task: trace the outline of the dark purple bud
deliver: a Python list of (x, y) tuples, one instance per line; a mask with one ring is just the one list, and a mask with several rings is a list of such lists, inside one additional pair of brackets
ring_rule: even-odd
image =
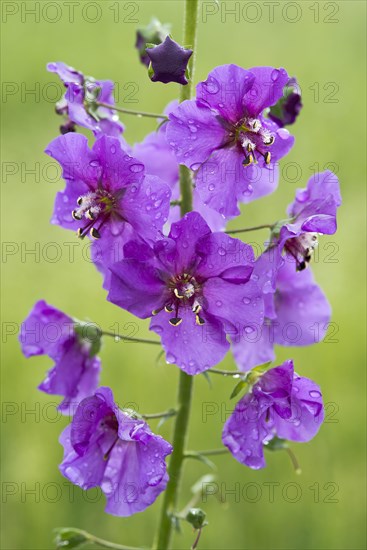
[(170, 24), (162, 24), (157, 18), (153, 18), (147, 26), (143, 28), (137, 29), (136, 34), (136, 39), (135, 48), (138, 50), (141, 63), (149, 67), (150, 61), (149, 57), (146, 53), (146, 44), (153, 44), (158, 45), (162, 43), (170, 31)]
[(188, 63), (193, 51), (189, 49), (186, 49), (167, 36), (164, 42), (161, 44), (152, 48), (147, 48), (146, 52), (151, 62), (151, 65), (149, 70), (151, 80), (154, 82), (168, 83), (173, 82), (184, 85), (188, 84), (186, 72)]
[(291, 78), (284, 89), (283, 97), (273, 106), (270, 108), (269, 117), (272, 120), (281, 127), (293, 124), (298, 116), (303, 106), (301, 99), (301, 91), (296, 78)]

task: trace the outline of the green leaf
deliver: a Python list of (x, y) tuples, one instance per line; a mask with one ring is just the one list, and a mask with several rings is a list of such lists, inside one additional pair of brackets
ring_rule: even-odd
[(241, 379), (236, 385), (233, 390), (230, 396), (230, 399), (232, 399), (238, 395), (243, 389), (249, 389), (249, 385), (247, 381), (243, 379)]
[(81, 530), (73, 528), (59, 528), (55, 529), (56, 535), (55, 539), (56, 549), (71, 549), (78, 548), (90, 540), (87, 533)]
[(272, 361), (269, 361), (267, 362), (257, 366), (256, 367), (252, 369), (252, 371), (259, 372), (265, 372), (268, 368), (271, 365)]

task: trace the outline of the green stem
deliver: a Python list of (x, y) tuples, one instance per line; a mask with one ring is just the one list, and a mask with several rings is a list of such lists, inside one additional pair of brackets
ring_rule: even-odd
[(92, 543), (103, 547), (106, 548), (117, 550), (142, 550), (138, 548), (122, 545), (101, 539), (92, 535), (89, 535), (89, 539)]
[(223, 447), (224, 448), (214, 449), (205, 450), (193, 451), (187, 451), (185, 454), (185, 458), (194, 458), (198, 456), (198, 455), (205, 456), (210, 456), (226, 454), (229, 452), (227, 448)]
[(178, 413), (177, 412), (175, 409), (171, 409), (164, 412), (158, 413), (147, 414), (143, 414), (141, 415), (143, 419), (156, 419), (174, 416)]
[(274, 224), (265, 224), (261, 225), (251, 227), (235, 230), (230, 230), (225, 232), (228, 234), (236, 234), (245, 232), (249, 232), (258, 230), (263, 229), (269, 229), (271, 230), (274, 226)]
[(237, 378), (241, 378), (239, 377), (244, 376), (244, 372), (240, 371), (232, 371), (217, 369), (212, 368), (205, 372), (207, 372), (212, 374), (216, 374), (226, 376), (231, 376)]
[(168, 120), (168, 116), (163, 114), (159, 114), (142, 111), (137, 111), (120, 107), (106, 103), (102, 102), (97, 102), (95, 103), (99, 106), (104, 107), (120, 112), (126, 114), (134, 115), (140, 117), (158, 118), (166, 120)]
[(117, 341), (124, 341), (136, 343), (151, 344), (156, 345), (160, 345), (162, 344), (158, 341), (147, 339), (141, 339), (130, 337), (120, 335), (116, 333), (104, 331), (102, 331), (101, 335), (106, 336), (113, 337)]
[[(188, 433), (189, 418), (193, 387), (193, 378), (181, 371), (179, 375), (178, 402), (173, 434), (173, 452), (170, 459), (168, 470), (169, 480), (164, 495), (159, 526), (153, 548), (159, 550), (167, 550), (170, 546), (173, 525), (171, 515), (176, 509), (184, 459), (186, 441)], [(194, 52), (189, 61), (190, 81), (186, 86), (181, 86), (180, 93), (180, 102), (190, 98), (193, 90), (193, 79), (196, 48), (197, 28), (199, 8), (199, 0), (185, 0), (184, 32), (183, 43), (191, 47)], [(191, 174), (188, 168), (180, 166), (181, 215), (182, 216), (192, 210), (192, 183)]]

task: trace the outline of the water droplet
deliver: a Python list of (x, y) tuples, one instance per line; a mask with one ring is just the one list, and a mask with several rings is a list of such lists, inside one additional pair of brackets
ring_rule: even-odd
[(200, 163), (195, 163), (191, 165), (190, 168), (191, 170), (195, 171), (199, 169), (201, 165)]
[(211, 183), (208, 187), (209, 192), (210, 191), (213, 191), (215, 188), (215, 184)]
[(171, 364), (176, 362), (177, 360), (175, 356), (176, 355), (170, 354), (172, 353), (167, 353), (166, 358), (167, 363), (171, 363)]
[(155, 219), (157, 220), (160, 219), (162, 214), (159, 212), (155, 215)]
[(131, 172), (136, 173), (142, 172), (144, 170), (144, 166), (141, 164), (132, 164), (129, 168)]
[(249, 334), (253, 332), (254, 332), (254, 328), (250, 326), (246, 326), (245, 329), (244, 329), (247, 334)]
[(218, 254), (221, 256), (225, 256), (226, 254), (226, 253), (225, 249), (221, 247), (221, 248), (218, 249)]
[(273, 82), (277, 81), (280, 75), (280, 71), (278, 69), (274, 69), (271, 74), (271, 78)]
[(204, 86), (207, 92), (211, 94), (217, 94), (219, 90), (219, 85), (217, 81), (217, 80), (212, 77), (205, 82), (204, 81)]
[(247, 305), (250, 304), (251, 300), (247, 297), (244, 297), (242, 301), (243, 301), (243, 303)]
[(321, 397), (321, 393), (319, 391), (313, 390), (309, 392), (310, 397), (315, 398), (319, 398)]
[(189, 128), (192, 133), (196, 133), (198, 129), (196, 126), (192, 125), (190, 125)]
[(69, 200), (68, 196), (64, 194), (63, 197), (63, 201), (64, 203), (68, 203), (69, 201)]
[(116, 153), (116, 146), (114, 145), (112, 145), (110, 149), (111, 153), (114, 154)]
[(290, 134), (288, 130), (284, 128), (282, 128), (278, 130), (277, 135), (282, 139), (286, 139), (288, 138)]
[(97, 160), (94, 160), (90, 161), (89, 165), (92, 167), (99, 167), (100, 165), (99, 161)]
[(219, 300), (217, 300), (216, 303), (217, 306), (220, 307), (223, 305), (223, 302)]
[(130, 188), (131, 192), (132, 193), (136, 193), (137, 191), (137, 187), (135, 186), (133, 186)]

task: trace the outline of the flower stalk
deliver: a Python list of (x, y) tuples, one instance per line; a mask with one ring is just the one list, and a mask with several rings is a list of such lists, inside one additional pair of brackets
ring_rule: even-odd
[[(179, 375), (179, 381), (177, 411), (173, 433), (173, 452), (171, 456), (168, 469), (169, 481), (165, 492), (157, 535), (153, 547), (154, 549), (165, 550), (169, 548), (172, 534), (173, 524), (171, 516), (177, 505), (181, 475), (185, 454), (185, 447), (188, 434), (189, 418), (193, 389), (193, 377), (181, 371)], [(189, 61), (190, 80), (188, 84), (180, 87), (180, 102), (190, 98), (193, 90), (193, 79), (196, 49), (197, 27), (198, 20), (199, 0), (186, 0), (185, 5), (184, 30), (183, 44), (189, 44), (194, 52)], [(192, 210), (192, 183), (191, 174), (188, 168), (180, 165), (181, 216)]]

